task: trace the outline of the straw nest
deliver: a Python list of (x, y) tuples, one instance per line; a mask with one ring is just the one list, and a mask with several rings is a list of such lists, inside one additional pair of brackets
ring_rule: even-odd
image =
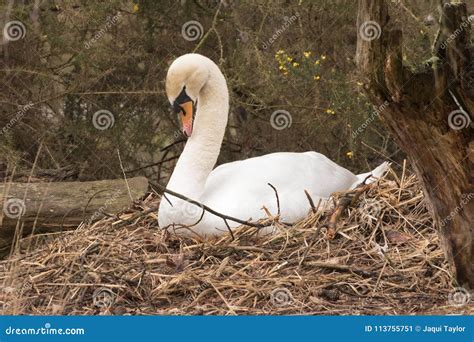
[(474, 310), (471, 305), (457, 305), (455, 291), (432, 221), (424, 203), (421, 189), (414, 176), (397, 176), (392, 170), (389, 175), (363, 194), (355, 205), (345, 210), (338, 222), (335, 239), (328, 240), (324, 228), (318, 231), (329, 219), (330, 213), (310, 213), (306, 219), (290, 227), (274, 222), (279, 233), (258, 238), (254, 228), (244, 227), (236, 231), (234, 241), (229, 234), (213, 241), (200, 241), (188, 238), (180, 238), (158, 229), (156, 210), (149, 210), (156, 205), (159, 196), (152, 194), (126, 212), (100, 220), (92, 225), (82, 225), (76, 230), (43, 237), (39, 243), (27, 238), (22, 241), (23, 251), (0, 263), (0, 302), (3, 314), (158, 314), (162, 315), (203, 314), (209, 315), (300, 314), (445, 314), (449, 313), (472, 314)]

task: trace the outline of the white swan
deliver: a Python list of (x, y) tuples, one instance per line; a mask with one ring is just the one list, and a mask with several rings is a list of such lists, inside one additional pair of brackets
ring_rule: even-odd
[[(206, 205), (221, 213), (244, 220), (256, 220), (269, 217), (262, 208), (266, 208), (275, 216), (278, 210), (275, 193), (268, 183), (275, 187), (279, 196), (282, 222), (294, 222), (303, 218), (309, 213), (310, 205), (304, 192), (305, 188), (316, 203), (320, 199), (327, 199), (333, 192), (346, 190), (354, 187), (371, 174), (375, 177), (381, 177), (389, 165), (385, 162), (370, 173), (356, 175), (333, 162), (323, 155), (315, 152), (295, 153), (281, 152), (229, 163), (219, 166), (213, 170), (219, 154), (227, 123), (229, 107), (229, 96), (226, 80), (216, 64), (208, 58), (198, 54), (186, 54), (176, 59), (169, 68), (166, 81), (166, 90), (169, 100), (181, 117), (184, 133), (188, 136), (188, 140), (169, 181), (167, 188)], [(183, 235), (197, 234), (202, 237), (224, 234), (228, 229), (223, 219), (207, 212), (201, 217), (203, 210), (197, 206), (167, 194), (161, 201), (158, 214), (160, 228), (184, 226), (192, 226), (187, 229), (176, 229), (177, 233)], [(231, 229), (240, 225), (235, 222), (227, 221)]]

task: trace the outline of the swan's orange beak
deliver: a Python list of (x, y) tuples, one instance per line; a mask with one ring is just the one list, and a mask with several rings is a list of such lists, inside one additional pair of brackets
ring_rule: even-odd
[(194, 112), (193, 103), (192, 101), (188, 101), (178, 105), (181, 107), (181, 113), (182, 129), (183, 133), (188, 137), (190, 137), (192, 133), (193, 127), (193, 120)]

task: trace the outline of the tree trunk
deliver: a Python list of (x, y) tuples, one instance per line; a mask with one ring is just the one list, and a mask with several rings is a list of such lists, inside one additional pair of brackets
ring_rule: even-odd
[(143, 177), (127, 179), (127, 184), (123, 179), (85, 182), (20, 183), (11, 183), (4, 185), (0, 185), (0, 202), (3, 209), (0, 213), (0, 257), (4, 256), (10, 252), (11, 245), (17, 238), (31, 233), (52, 232), (76, 228), (80, 222), (93, 222), (103, 217), (104, 212), (115, 213), (127, 208), (131, 202), (145, 195), (148, 188), (148, 180)]
[(447, 257), (451, 265), (459, 286), (474, 288), (474, 200), (472, 167), (474, 163), (473, 148), (472, 114), (474, 110), (474, 50), (470, 45), (470, 24), (465, 3), (446, 4), (441, 8), (442, 13), (439, 32), (433, 48), (433, 57), (416, 71), (404, 66), (402, 60), (402, 31), (390, 21), (386, 0), (360, 0), (357, 21), (358, 39), (356, 60), (365, 82), (366, 88), (373, 103), (379, 106), (381, 117), (399, 145), (406, 153), (422, 185), (425, 196), (433, 215), (435, 224), (439, 227)]

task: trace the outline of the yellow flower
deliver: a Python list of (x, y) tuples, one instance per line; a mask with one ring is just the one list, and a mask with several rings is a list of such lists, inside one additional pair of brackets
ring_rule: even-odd
[(353, 152), (352, 151), (348, 151), (346, 154), (346, 156), (350, 159), (352, 159), (353, 156)]
[(325, 60), (326, 58), (325, 54), (324, 56), (323, 54), (321, 57), (322, 60)]
[(138, 4), (134, 4), (133, 9), (133, 13), (137, 13), (139, 10), (139, 5)]
[(295, 62), (294, 61), (292, 65), (294, 66), (292, 67), (296, 67), (295, 68), (299, 66), (299, 63)]
[(294, 60), (292, 58), (288, 56), (287, 59), (288, 62), (292, 62)]
[(280, 60), (283, 58), (284, 58), (285, 53), (284, 50), (278, 50), (275, 55), (275, 59)]
[(318, 75), (316, 75), (312, 77), (314, 78), (312, 79), (316, 80), (320, 80), (320, 76)]
[(355, 83), (359, 86), (363, 86), (363, 83), (361, 82), (357, 82)]
[(320, 64), (320, 60), (319, 59), (315, 61), (315, 65), (319, 65)]
[(305, 58), (309, 58), (311, 55), (311, 51), (306, 51), (303, 53)]
[(334, 115), (335, 113), (335, 111), (329, 108), (326, 110), (327, 115), (328, 114), (330, 114)]

